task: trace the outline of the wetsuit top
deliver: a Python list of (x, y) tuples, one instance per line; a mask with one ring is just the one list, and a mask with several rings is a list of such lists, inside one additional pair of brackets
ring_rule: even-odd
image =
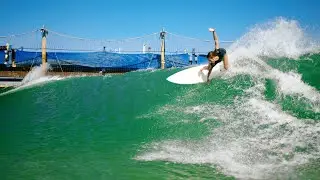
[(224, 59), (225, 53), (226, 55), (226, 50), (224, 48), (220, 48), (215, 50), (219, 58), (219, 61), (223, 61)]
[(210, 62), (211, 67), (213, 67), (217, 64), (223, 61), (224, 59), (225, 54), (226, 56), (226, 50), (223, 48), (218, 48), (220, 49), (216, 49), (216, 52), (219, 58), (218, 60), (214, 62)]

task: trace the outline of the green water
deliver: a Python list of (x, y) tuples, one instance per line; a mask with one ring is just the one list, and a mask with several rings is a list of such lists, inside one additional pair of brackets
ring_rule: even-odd
[[(246, 179), (247, 172), (254, 172), (249, 178), (266, 179), (318, 179), (320, 175), (320, 150), (319, 101), (312, 99), (300, 94), (282, 94), (277, 89), (279, 85), (275, 80), (263, 77), (257, 78), (247, 74), (241, 74), (224, 78), (216, 78), (210, 84), (178, 85), (167, 82), (166, 78), (180, 69), (133, 72), (122, 75), (99, 77), (75, 77), (39, 84), (4, 95), (0, 97), (0, 145), (0, 179), (12, 180), (17, 179), (113, 179)], [(267, 63), (283, 72), (294, 71), (302, 75), (302, 81), (314, 89), (313, 92), (320, 94), (320, 66), (319, 55), (312, 55), (296, 61), (288, 59), (277, 59)], [(267, 143), (274, 144), (277, 148), (271, 147), (260, 151), (267, 154), (268, 158), (255, 155), (253, 149), (243, 147), (239, 150), (234, 150), (229, 142), (240, 143), (258, 137), (259, 142), (265, 140), (266, 131), (279, 132), (278, 137), (268, 137)], [(261, 123), (255, 116), (263, 118), (259, 109), (249, 116), (246, 101), (263, 109), (264, 106), (271, 106), (264, 111), (274, 110), (278, 114), (267, 118), (276, 118), (274, 123)], [(259, 163), (268, 163), (271, 169), (279, 162), (281, 171), (263, 174), (262, 169), (255, 170)], [(289, 144), (282, 143), (280, 150), (275, 141), (282, 136), (286, 136)], [(262, 83), (262, 89), (257, 96), (247, 90), (253, 88)], [(222, 158), (221, 147), (235, 154)], [(305, 139), (305, 143), (292, 141), (297, 135)], [(282, 147), (291, 147), (288, 153), (283, 153)], [(281, 118), (290, 119), (287, 123), (279, 122)], [(260, 143), (252, 141), (251, 146)], [(297, 128), (296, 122), (302, 123)], [(296, 158), (304, 159), (301, 163)], [(237, 163), (241, 165), (233, 167)], [(305, 130), (310, 130), (308, 134)]]

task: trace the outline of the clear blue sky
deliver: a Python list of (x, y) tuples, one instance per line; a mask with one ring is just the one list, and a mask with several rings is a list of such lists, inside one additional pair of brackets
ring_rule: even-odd
[(162, 27), (171, 32), (198, 38), (207, 39), (208, 35), (207, 28), (212, 27), (216, 28), (221, 40), (234, 40), (238, 38), (252, 26), (280, 16), (291, 19), (298, 20), (302, 26), (308, 26), (312, 34), (319, 37), (320, 24), (320, 0), (218, 0), (121, 0), (54, 0), (50, 1), (36, 0), (19, 0), (17, 1), (1, 1), (1, 21), (0, 36), (4, 36), (31, 31), (44, 25), (49, 29), (79, 37), (101, 39), (118, 39), (138, 36), (160, 31)]

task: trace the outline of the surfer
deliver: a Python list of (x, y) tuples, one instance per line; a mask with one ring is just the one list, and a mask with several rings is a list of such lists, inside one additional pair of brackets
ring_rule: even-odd
[(229, 67), (228, 56), (226, 51), (224, 48), (220, 48), (219, 43), (219, 41), (217, 35), (214, 28), (209, 28), (209, 32), (211, 32), (213, 33), (213, 37), (215, 42), (215, 49), (214, 51), (210, 51), (207, 55), (207, 58), (209, 62), (207, 66), (205, 66), (200, 70), (201, 72), (204, 70), (208, 70), (207, 80), (208, 84), (210, 81), (209, 77), (214, 66), (223, 61), (224, 65), (224, 68), (227, 70)]

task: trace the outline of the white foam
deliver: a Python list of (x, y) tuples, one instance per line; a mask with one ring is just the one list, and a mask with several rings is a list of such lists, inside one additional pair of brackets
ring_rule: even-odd
[(297, 58), (302, 55), (311, 52), (313, 52), (319, 48), (319, 45), (314, 42), (309, 38), (307, 36), (297, 21), (293, 20), (289, 20), (280, 17), (275, 20), (272, 20), (263, 24), (259, 24), (254, 27), (237, 41), (231, 45), (230, 49), (231, 53), (235, 52), (242, 48), (246, 49), (250, 54), (257, 56), (265, 56), (275, 58), (284, 57), (293, 58)]
[(41, 84), (53, 81), (61, 80), (65, 78), (58, 76), (45, 76), (43, 77), (39, 77), (39, 78), (24, 84), (21, 86), (17, 88), (23, 88), (27, 87)]
[(26, 75), (22, 81), (22, 84), (25, 84), (32, 81), (40, 78), (44, 76), (45, 76), (45, 75), (47, 71), (50, 67), (50, 65), (48, 64), (44, 65), (46, 66), (42, 65), (33, 67), (30, 72), (29, 71), (27, 75)]
[(317, 113), (319, 112), (320, 106), (320, 93), (313, 87), (309, 85), (302, 81), (301, 76), (302, 75), (292, 72), (287, 72), (285, 73), (277, 70), (273, 70), (267, 75), (265, 76), (274, 79), (277, 83), (277, 90), (279, 94), (295, 96), (302, 100), (301, 98), (305, 98), (304, 100), (307, 100), (307, 103), (311, 106), (313, 111)]
[[(320, 158), (320, 152), (319, 154), (320, 142), (317, 133), (320, 132), (320, 124), (314, 123), (304, 123), (311, 120), (300, 120), (282, 111), (279, 106), (263, 100), (254, 98), (251, 98), (244, 101), (240, 101), (235, 103), (234, 107), (223, 107), (226, 112), (221, 112), (222, 108), (215, 106), (190, 107), (184, 112), (191, 113), (208, 115), (212, 114), (215, 119), (224, 122), (224, 126), (213, 129), (212, 134), (200, 141), (177, 141), (179, 140), (157, 142), (150, 145), (145, 152), (137, 156), (136, 159), (145, 161), (160, 160), (182, 163), (201, 164), (213, 164), (219, 167), (225, 174), (232, 175), (241, 179), (268, 179), (283, 173), (284, 178), (291, 174), (294, 167), (308, 162), (310, 158)], [(294, 150), (298, 147), (308, 148), (308, 152), (297, 152)]]
[(64, 77), (56, 76), (45, 76), (46, 73), (50, 66), (48, 63), (44, 68), (42, 65), (40, 66), (33, 67), (31, 71), (27, 74), (19, 85), (20, 86), (18, 86), (11, 90), (1, 94), (1, 96), (9, 94), (15, 92), (38, 85), (50, 82), (64, 79)]
[(30, 82), (28, 82), (17, 87), (13, 89), (8, 91), (1, 94), (0, 95), (1, 96), (7, 95), (15, 92), (20, 91), (24, 89), (30, 88), (35, 86), (51, 82), (60, 80), (65, 79), (65, 78), (58, 76), (44, 76), (46, 77), (41, 77), (37, 79)]
[(319, 112), (320, 106), (320, 93), (313, 87), (302, 81), (301, 75), (293, 72), (289, 72), (285, 73), (271, 67), (262, 60), (262, 57), (275, 58), (285, 57), (295, 59), (304, 54), (318, 51), (320, 46), (309, 38), (307, 36), (299, 25), (297, 21), (291, 20), (287, 20), (283, 18), (278, 18), (277, 20), (257, 25), (242, 37), (229, 48), (231, 68), (229, 73), (226, 73), (227, 78), (241, 74), (248, 74), (253, 77), (264, 78), (270, 78), (276, 81), (278, 86), (277, 88), (279, 94), (290, 95), (306, 98), (311, 104), (313, 112)]

